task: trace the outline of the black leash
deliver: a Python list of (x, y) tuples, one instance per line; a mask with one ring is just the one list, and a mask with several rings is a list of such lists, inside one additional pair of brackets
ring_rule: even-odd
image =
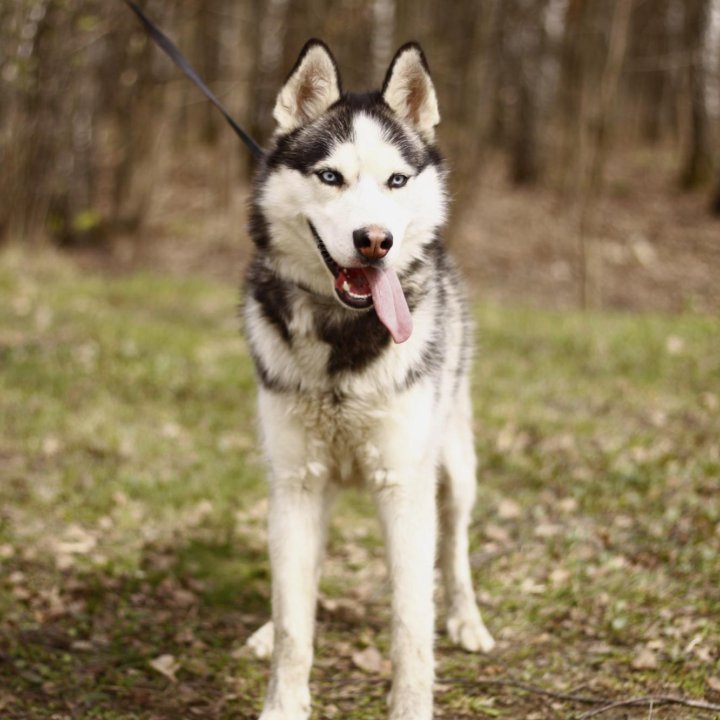
[(256, 160), (260, 160), (265, 156), (265, 152), (238, 124), (229, 114), (214, 94), (203, 81), (194, 69), (184, 57), (169, 38), (153, 24), (136, 3), (131, 0), (124, 1), (137, 16), (150, 36), (155, 42), (170, 58), (188, 78), (192, 80), (203, 93), (215, 106), (222, 114), (238, 136), (247, 147)]

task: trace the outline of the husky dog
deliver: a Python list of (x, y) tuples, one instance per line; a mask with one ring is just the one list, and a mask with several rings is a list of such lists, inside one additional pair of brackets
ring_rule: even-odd
[(468, 557), (468, 529), (475, 493), (475, 462), (468, 374), (472, 332), (458, 275), (438, 236), (446, 216), (445, 168), (435, 145), (434, 129), (439, 121), (437, 99), (422, 49), (414, 42), (401, 47), (390, 65), (381, 92), (343, 93), (336, 61), (322, 41), (308, 41), (278, 96), (274, 110), (278, 130), (255, 183), (250, 225), (256, 251), (246, 281), (245, 325), (259, 380), (259, 412), (262, 441), (270, 475), (269, 526), (273, 618), (248, 641), (258, 655), (273, 654), (271, 677), (261, 720), (305, 720), (310, 715), (309, 675), (312, 661), (315, 606), (329, 509), (335, 490), (348, 483), (364, 483), (373, 494), (383, 529), (392, 594), (392, 683), (390, 720), (429, 720), (432, 716), (434, 608), (433, 589), (437, 516), (440, 522), (439, 556), (447, 601), (447, 630), (452, 640), (467, 651), (489, 651), (494, 644), (477, 608)]

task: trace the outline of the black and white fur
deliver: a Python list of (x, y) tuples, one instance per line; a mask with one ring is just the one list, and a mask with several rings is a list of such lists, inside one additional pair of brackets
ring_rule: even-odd
[[(309, 675), (312, 661), (315, 606), (330, 503), (339, 486), (362, 482), (373, 495), (383, 528), (392, 593), (392, 665), (391, 720), (427, 720), (432, 717), (434, 606), (433, 585), (438, 515), (440, 522), (439, 558), (447, 600), (447, 631), (454, 642), (469, 651), (489, 651), (494, 644), (477, 608), (468, 558), (468, 528), (475, 495), (475, 461), (468, 373), (471, 350), (471, 330), (460, 281), (438, 235), (446, 216), (445, 168), (433, 141), (439, 117), (435, 92), (421, 48), (413, 43), (403, 46), (392, 61), (381, 92), (343, 93), (335, 61), (326, 46), (315, 39), (306, 45), (277, 99), (274, 114), (278, 126), (273, 145), (257, 177), (252, 205), (251, 230), (256, 249), (247, 277), (245, 312), (246, 331), (259, 379), (259, 411), (262, 440), (270, 477), (269, 528), (273, 619), (248, 640), (258, 655), (273, 654), (271, 678), (261, 720), (304, 720), (310, 716)], [(373, 224), (392, 232), (392, 249), (377, 263), (396, 270), (412, 315), (413, 331), (406, 343), (395, 344), (373, 308), (353, 309), (337, 297), (333, 268), (367, 265), (353, 243), (353, 231)], [(327, 184), (327, 170), (341, 176), (342, 183)]]

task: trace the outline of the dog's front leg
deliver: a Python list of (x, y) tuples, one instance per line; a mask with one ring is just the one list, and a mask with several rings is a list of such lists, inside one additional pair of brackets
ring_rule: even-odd
[(380, 489), (376, 492), (376, 500), (384, 534), (392, 595), (392, 644), (393, 682), (390, 704), (390, 720), (430, 720), (432, 716), (432, 689), (434, 674), (433, 649), (434, 621), (433, 584), (436, 526), (434, 468), (426, 469), (405, 482)]
[(266, 451), (271, 469), (268, 536), (272, 575), (272, 602), (274, 633), (274, 647), (270, 681), (261, 720), (306, 720), (310, 713), (309, 675), (312, 663), (314, 621), (319, 563), (321, 559), (326, 520), (328, 479), (327, 472), (319, 460), (307, 456), (310, 445), (305, 429), (269, 396), (261, 397), (260, 405)]
[(391, 653), (393, 668), (393, 682), (390, 703), (390, 720), (431, 720), (432, 714), (434, 611), (433, 592), (436, 543), (436, 487), (437, 483), (433, 387), (417, 387), (395, 401), (384, 419), (380, 421), (368, 448), (371, 457), (377, 449), (378, 457), (374, 471), (368, 470), (383, 531), (392, 596), (392, 630)]
[(272, 601), (274, 633), (274, 645), (270, 684), (261, 720), (306, 720), (310, 713), (309, 675), (312, 663), (314, 620), (316, 597), (316, 567), (319, 560), (323, 507), (323, 493), (321, 488), (312, 485), (302, 486), (273, 481), (269, 510), (269, 540), (272, 575)]

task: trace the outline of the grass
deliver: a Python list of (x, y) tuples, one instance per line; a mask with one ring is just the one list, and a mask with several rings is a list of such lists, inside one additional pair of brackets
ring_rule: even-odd
[[(264, 544), (264, 479), (255, 443), (253, 370), (238, 328), (236, 289), (224, 284), (148, 273), (114, 278), (80, 273), (55, 254), (32, 257), (7, 250), (0, 258), (0, 709), (1, 718), (256, 718), (269, 668), (246, 653), (242, 642), (268, 615), (269, 576)], [(572, 718), (585, 708), (473, 682), (478, 677), (519, 680), (559, 691), (574, 688), (612, 698), (663, 692), (720, 702), (720, 322), (712, 317), (560, 313), (480, 303), (477, 307), (478, 345), (474, 386), (480, 468), (471, 555), (485, 618), (499, 641), (494, 655), (463, 655), (438, 635), (437, 718)], [(377, 527), (366, 497), (355, 491), (344, 496), (335, 515), (321, 605), (313, 689), (316, 718), (384, 718), (388, 671), (362, 672), (352, 655), (369, 646), (388, 651), (387, 592)], [(653, 709), (651, 718), (698, 718), (697, 710)], [(647, 709), (621, 710), (613, 717), (648, 717)]]

